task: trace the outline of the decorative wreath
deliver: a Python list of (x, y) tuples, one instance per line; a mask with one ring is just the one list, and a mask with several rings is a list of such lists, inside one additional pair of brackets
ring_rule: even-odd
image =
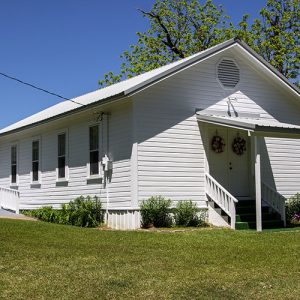
[(221, 136), (217, 135), (215, 135), (212, 139), (211, 146), (212, 150), (216, 153), (222, 153), (224, 150), (225, 145), (226, 145), (223, 138)]
[(233, 140), (232, 147), (232, 149), (235, 154), (239, 155), (243, 155), (243, 154), (246, 150), (246, 141), (245, 139), (238, 136)]

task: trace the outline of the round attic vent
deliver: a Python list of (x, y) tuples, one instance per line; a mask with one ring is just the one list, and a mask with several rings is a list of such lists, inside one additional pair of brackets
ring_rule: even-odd
[(217, 71), (217, 75), (220, 82), (223, 86), (225, 88), (233, 88), (237, 85), (240, 80), (240, 71), (238, 67), (234, 61), (230, 59), (224, 59), (218, 64)]

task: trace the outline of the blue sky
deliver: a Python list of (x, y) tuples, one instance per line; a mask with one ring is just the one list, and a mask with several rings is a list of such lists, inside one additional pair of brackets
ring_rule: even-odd
[[(136, 8), (150, 9), (154, 0), (42, 0), (0, 0), (0, 37), (1, 41), (0, 72), (10, 75), (52, 91), (68, 98), (80, 95), (98, 88), (97, 82), (108, 71), (118, 71), (121, 61), (119, 57), (123, 51), (136, 42), (136, 31), (145, 31), (148, 27), (147, 20), (140, 15)], [(43, 93), (0, 76), (0, 128), (4, 127), (61, 101), (59, 98)], [(239, 21), (244, 13), (248, 13), (253, 17), (258, 17), (258, 12), (265, 4), (265, 0), (214, 0), (214, 4), (222, 4), (227, 13), (235, 23)]]

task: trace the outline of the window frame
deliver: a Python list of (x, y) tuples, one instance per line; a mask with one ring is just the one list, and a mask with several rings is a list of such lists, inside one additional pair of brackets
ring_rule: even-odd
[[(56, 133), (56, 182), (68, 182), (69, 180), (69, 136), (68, 129), (62, 129)], [(64, 153), (65, 161), (65, 167), (64, 165), (65, 171), (65, 177), (59, 177), (59, 158), (62, 157), (63, 157), (63, 155), (59, 155), (59, 136), (64, 134), (65, 136), (65, 155)]]
[[(18, 187), (19, 183), (19, 143), (17, 142), (12, 142), (9, 147), (10, 165), (10, 173), (9, 179), (10, 183), (10, 187), (14, 188)], [(16, 147), (16, 181), (14, 182), (12, 182), (12, 148), (15, 147)]]
[[(37, 136), (39, 137), (33, 137), (31, 140), (31, 148), (30, 146), (31, 152), (31, 158), (30, 173), (30, 177), (31, 187), (39, 187), (41, 183), (41, 177), (42, 173), (41, 172), (41, 168), (42, 164), (41, 157), (42, 146), (41, 137)], [(34, 160), (33, 157), (33, 144), (34, 142), (38, 142), (38, 160)], [(33, 163), (37, 161), (38, 163), (38, 168), (37, 172), (38, 176), (38, 180), (33, 180)]]
[[(102, 178), (101, 159), (101, 126), (99, 122), (95, 123), (93, 123), (89, 124), (88, 129), (88, 136), (87, 155), (87, 179), (89, 179)], [(96, 174), (91, 174), (91, 162), (90, 155), (91, 151), (90, 146), (90, 128), (95, 127), (97, 126), (98, 128), (98, 136), (97, 134), (98, 142), (98, 149), (97, 147), (98, 155), (98, 173)], [(91, 150), (94, 151), (96, 150)]]

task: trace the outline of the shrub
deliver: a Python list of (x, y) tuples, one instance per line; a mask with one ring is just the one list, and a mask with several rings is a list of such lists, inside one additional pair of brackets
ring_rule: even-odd
[(154, 196), (156, 197), (152, 197), (147, 200), (143, 201), (140, 206), (141, 219), (142, 219), (141, 223), (142, 227), (147, 228), (154, 226), (155, 227), (170, 227), (172, 224), (172, 219), (170, 213), (171, 200), (170, 199), (166, 199), (160, 196)]
[(62, 205), (62, 210), (56, 210), (51, 207), (43, 207), (39, 209), (30, 211), (24, 211), (25, 214), (30, 216), (35, 217), (43, 221), (62, 224), (66, 224), (84, 227), (95, 227), (103, 223), (103, 213), (101, 203), (98, 197), (95, 196), (93, 200), (90, 196), (85, 197), (81, 196), (72, 201), (67, 204)]
[(101, 206), (101, 202), (99, 201), (98, 197), (95, 196), (93, 201), (89, 195), (85, 198), (81, 196), (72, 201), (64, 208), (63, 212), (65, 212), (64, 218), (71, 224), (76, 226), (87, 227), (95, 227), (99, 225), (103, 222), (103, 215)]
[(25, 214), (39, 219), (46, 222), (57, 223), (59, 223), (60, 216), (59, 215), (59, 211), (55, 210), (50, 206), (46, 207), (43, 207), (39, 209), (25, 212)]
[(174, 213), (175, 224), (179, 226), (197, 226), (198, 221), (197, 210), (196, 204), (195, 204), (191, 201), (179, 201), (176, 206), (176, 210), (175, 208)]
[(293, 224), (300, 224), (300, 193), (298, 193), (288, 199), (286, 206), (286, 212), (287, 222)]
[(206, 224), (206, 211), (202, 210), (198, 211), (196, 204), (191, 201), (179, 201), (176, 206), (174, 210), (174, 216), (175, 224), (178, 226), (205, 226)]
[(199, 210), (197, 214), (198, 216), (198, 222), (197, 227), (207, 227), (208, 225), (207, 221), (208, 217), (208, 210), (205, 208), (203, 208)]

